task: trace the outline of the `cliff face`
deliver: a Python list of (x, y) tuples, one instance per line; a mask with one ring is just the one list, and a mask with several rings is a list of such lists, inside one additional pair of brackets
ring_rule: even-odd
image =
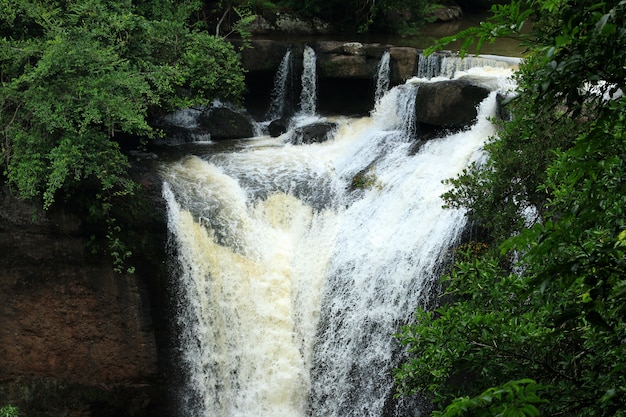
[[(103, 259), (95, 259), (85, 251), (85, 237), (81, 231), (81, 219), (65, 212), (45, 213), (37, 212), (34, 207), (16, 199), (6, 188), (1, 188), (0, 197), (0, 406), (7, 404), (17, 405), (24, 416), (46, 415), (121, 416), (166, 415), (163, 376), (159, 358), (164, 356), (157, 343), (164, 331), (157, 308), (160, 303), (150, 287), (158, 278), (159, 267), (139, 268), (137, 274), (119, 274), (114, 272), (111, 263)], [(153, 227), (153, 242), (163, 248), (163, 235)]]

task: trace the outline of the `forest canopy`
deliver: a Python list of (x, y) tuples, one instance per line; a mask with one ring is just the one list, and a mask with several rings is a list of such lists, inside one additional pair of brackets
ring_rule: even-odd
[(458, 177), (448, 180), (453, 189), (443, 197), (449, 206), (464, 209), (475, 226), (473, 239), (457, 247), (455, 264), (443, 283), (442, 304), (436, 311), (418, 310), (413, 324), (407, 324), (397, 336), (411, 356), (395, 373), (400, 394), (427, 393), (433, 401), (436, 416), (622, 416), (626, 414), (626, 162), (626, 97), (626, 1), (518, 0), (493, 8), (494, 16), (477, 27), (443, 40), (435, 49), (455, 39), (467, 39), (466, 45), (516, 33), (529, 21), (534, 21), (532, 33), (521, 35), (530, 52), (517, 73), (518, 95), (509, 104), (513, 117), (486, 146), (489, 158), (485, 165), (475, 165)]

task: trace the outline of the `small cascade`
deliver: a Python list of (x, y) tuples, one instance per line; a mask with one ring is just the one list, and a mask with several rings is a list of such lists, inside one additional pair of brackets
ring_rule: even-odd
[(415, 99), (419, 85), (407, 83), (396, 87), (383, 96), (377, 103), (372, 113), (372, 118), (379, 123), (383, 123), (386, 129), (399, 131), (401, 135), (408, 139), (415, 137), (416, 131), (415, 108)]
[(273, 120), (278, 119), (284, 116), (288, 89), (289, 85), (288, 84), (289, 78), (292, 72), (292, 67), (291, 56), (292, 52), (290, 48), (283, 57), (274, 79), (274, 86), (271, 95), (271, 103), (268, 111), (266, 115), (266, 120)]
[(378, 65), (376, 77), (375, 103), (378, 103), (383, 96), (388, 90), (390, 85), (390, 51), (385, 51), (381, 58)]
[(417, 77), (419, 78), (430, 79), (440, 75), (443, 56), (440, 54), (434, 53), (427, 56), (420, 54), (418, 61)]
[(483, 68), (487, 67), (496, 68), (515, 68), (519, 63), (519, 59), (484, 55), (473, 56), (469, 55), (462, 58), (457, 55), (447, 55), (434, 53), (428, 56), (420, 55), (418, 62), (418, 68), (416, 77), (420, 78), (429, 79), (437, 77), (452, 78), (459, 73), (475, 68)]
[(303, 56), (303, 70), (301, 79), (302, 85), (302, 89), (300, 99), (300, 114), (303, 115), (310, 116), (315, 115), (317, 108), (317, 85), (316, 62), (316, 56), (315, 51), (308, 45), (304, 47)]
[(507, 62), (487, 57), (477, 56), (467, 56), (463, 58), (456, 56), (447, 56), (442, 59), (440, 74), (438, 75), (448, 78), (452, 78), (457, 73), (463, 71), (467, 71), (473, 68), (485, 67), (500, 68), (509, 68), (510, 64)]

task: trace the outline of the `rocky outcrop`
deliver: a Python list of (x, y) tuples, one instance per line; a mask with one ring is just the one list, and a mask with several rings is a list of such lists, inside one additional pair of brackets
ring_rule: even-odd
[[(317, 75), (320, 80), (329, 79), (357, 79), (371, 81), (376, 73), (379, 61), (385, 51), (389, 49), (391, 56), (391, 79), (392, 85), (402, 83), (414, 75), (420, 51), (414, 48), (406, 47), (396, 47), (379, 43), (365, 44), (358, 42), (316, 41), (309, 45), (315, 50), (317, 59), (318, 69)], [(291, 49), (296, 71), (301, 70), (302, 50), (306, 42), (301, 43), (267, 40), (252, 40), (249, 48), (245, 48), (241, 52), (243, 66), (249, 73), (268, 72), (273, 76), (287, 50)], [(232, 40), (238, 46), (242, 45), (238, 40)]]
[(478, 105), (489, 95), (489, 90), (465, 80), (448, 80), (439, 82), (419, 84), (415, 102), (416, 122), (424, 127), (429, 128), (462, 129), (471, 125), (476, 121)]
[(254, 123), (251, 117), (244, 112), (225, 107), (211, 107), (202, 112), (198, 118), (198, 124), (202, 130), (207, 132), (210, 136), (211, 140), (216, 141), (231, 139), (249, 138), (255, 135), (255, 130)]
[(164, 138), (156, 140), (156, 144), (175, 145), (192, 142), (205, 141), (220, 141), (234, 139), (250, 138), (256, 134), (255, 123), (252, 118), (246, 111), (220, 106), (208, 106), (201, 108), (192, 108), (180, 109), (166, 115), (154, 122), (155, 126), (165, 132)]
[(300, 127), (295, 129), (290, 138), (290, 143), (298, 145), (305, 144), (320, 143), (332, 139), (334, 133), (337, 127), (337, 123), (327, 122), (321, 122), (317, 123), (314, 123)]
[[(81, 217), (66, 211), (40, 212), (33, 206), (15, 198), (4, 186), (0, 191), (0, 374), (0, 405), (13, 404), (19, 407), (23, 416), (168, 416), (162, 362), (165, 353), (159, 348), (158, 340), (167, 339), (156, 301), (164, 291), (155, 289), (163, 271), (158, 271), (164, 245), (165, 227), (144, 223), (135, 225), (141, 229), (143, 238), (154, 243), (155, 252), (146, 249), (147, 264), (138, 258), (136, 274), (116, 273), (110, 260), (92, 255), (85, 247), (89, 234)], [(150, 210), (157, 215), (158, 211), (153, 204)]]

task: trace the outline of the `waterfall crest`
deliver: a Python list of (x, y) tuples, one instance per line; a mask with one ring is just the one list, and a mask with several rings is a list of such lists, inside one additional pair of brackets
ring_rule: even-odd
[(457, 55), (443, 55), (434, 53), (428, 56), (420, 55), (418, 62), (417, 77), (428, 79), (439, 77), (446, 78), (454, 78), (459, 72), (466, 71), (475, 68), (482, 68), (487, 67), (505, 69), (515, 68), (519, 63), (520, 59), (516, 58), (494, 56), (488, 55), (469, 56), (461, 57)]
[(292, 71), (291, 66), (291, 56), (292, 52), (290, 48), (285, 54), (282, 59), (274, 79), (274, 86), (271, 95), (271, 101), (270, 106), (265, 118), (267, 120), (273, 120), (281, 118), (285, 112), (286, 101), (288, 89), (289, 87), (288, 82)]
[(390, 84), (390, 51), (385, 51), (382, 56), (379, 62), (377, 69), (376, 79), (375, 100), (377, 104), (389, 88)]
[[(443, 210), (440, 196), (448, 189), (442, 180), (456, 176), (472, 162), (483, 158), (482, 145), (496, 131), (489, 119), (496, 111), (496, 90), (480, 105), (477, 123), (468, 130), (425, 142), (415, 151), (414, 102), (418, 86), (410, 83), (389, 89), (381, 96), (369, 117), (332, 119), (338, 126), (333, 141), (296, 146), (284, 143), (281, 138), (258, 137), (230, 151), (206, 145), (206, 152), (162, 165), (164, 189), (178, 290), (181, 363), (186, 379), (180, 395), (181, 417), (332, 417), (401, 415), (394, 411), (392, 369), (399, 364), (400, 351), (392, 336), (419, 305), (429, 305), (439, 266), (466, 223), (462, 210)], [(308, 85), (302, 110), (314, 114), (314, 105), (307, 100), (316, 95)], [(354, 180), (360, 174), (368, 178), (361, 186), (355, 186)]]
[(310, 116), (316, 114), (317, 104), (317, 87), (316, 56), (315, 51), (309, 46), (305, 46), (303, 53), (303, 71), (301, 79), (302, 85), (302, 89), (300, 99), (300, 113), (303, 115)]

